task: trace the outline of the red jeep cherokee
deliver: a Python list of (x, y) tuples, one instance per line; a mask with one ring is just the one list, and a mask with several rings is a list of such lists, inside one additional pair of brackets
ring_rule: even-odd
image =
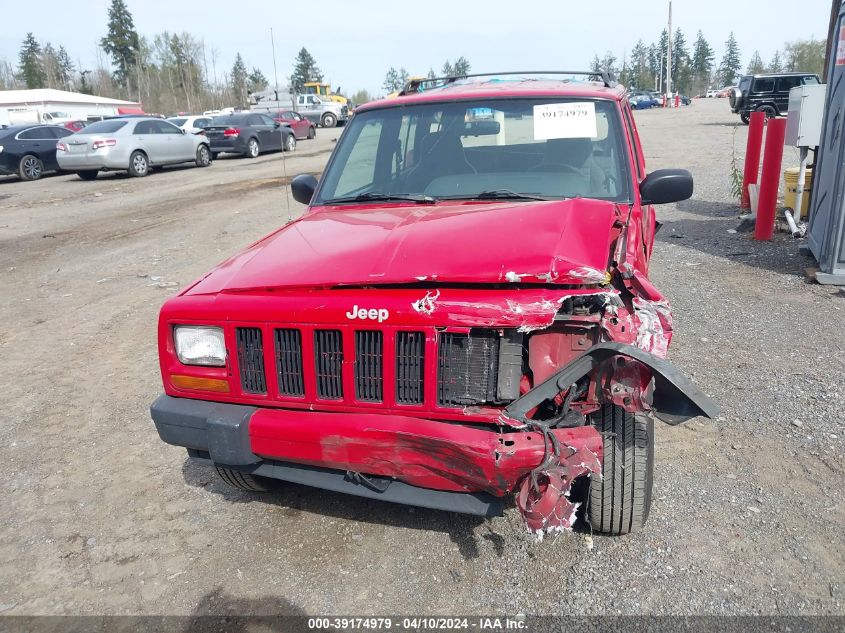
[(647, 278), (656, 225), (653, 205), (687, 199), (694, 188), (689, 172), (663, 169), (646, 175), (643, 154), (625, 90), (606, 76), (569, 79), (582, 73), (478, 75), (410, 83), (399, 97), (362, 105), (343, 132), (321, 179), (301, 175), (292, 182), (293, 197), (309, 206), (303, 216), (237, 254), (166, 302), (159, 316), (159, 354), (165, 393), (150, 408), (161, 439), (212, 465), (227, 483), (249, 491), (264, 491), (277, 479), (383, 500), (489, 516), (501, 513), (503, 499), (512, 494), (530, 532), (541, 534), (571, 528), (580, 502), (569, 495), (574, 479), (589, 476), (585, 517), (597, 531), (619, 535), (643, 526), (650, 508), (653, 464), (653, 415), (671, 424), (716, 412), (716, 406), (664, 358), (673, 331), (669, 304)]

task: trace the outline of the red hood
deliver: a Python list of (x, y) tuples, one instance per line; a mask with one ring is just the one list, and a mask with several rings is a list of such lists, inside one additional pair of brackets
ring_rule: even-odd
[(613, 235), (612, 227), (617, 216), (613, 203), (587, 199), (573, 199), (556, 201), (385, 206), (379, 205), (317, 209), (275, 232), (217, 267), (187, 291), (190, 295), (254, 289), (396, 284), (424, 282), (482, 283), (532, 282), (568, 284), (592, 284), (604, 281)]

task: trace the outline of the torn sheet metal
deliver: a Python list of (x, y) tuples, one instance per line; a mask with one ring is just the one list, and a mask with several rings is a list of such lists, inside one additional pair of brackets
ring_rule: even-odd
[(580, 503), (570, 501), (571, 487), (576, 478), (585, 475), (601, 477), (601, 463), (597, 455), (585, 447), (577, 447), (565, 445), (559, 449), (566, 456), (551, 455), (547, 461), (529, 474), (521, 483), (516, 499), (517, 506), (521, 513), (527, 530), (539, 538), (572, 529)]
[(436, 306), (436, 302), (440, 295), (440, 291), (438, 290), (426, 292), (425, 296), (416, 301), (412, 302), (412, 307), (416, 312), (428, 315), (431, 315), (435, 310)]
[(667, 301), (649, 301), (635, 296), (632, 301), (637, 329), (636, 346), (661, 358), (666, 358), (672, 334), (672, 317), (671, 310)]

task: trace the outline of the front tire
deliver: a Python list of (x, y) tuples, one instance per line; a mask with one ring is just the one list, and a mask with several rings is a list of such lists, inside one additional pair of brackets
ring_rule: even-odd
[(307, 138), (313, 140), (316, 136), (316, 129), (313, 125), (309, 127)]
[(642, 528), (648, 517), (652, 496), (654, 449), (653, 419), (645, 413), (631, 413), (616, 405), (604, 405), (601, 409), (590, 416), (590, 420), (603, 437), (603, 452), (602, 479), (594, 478), (590, 479), (589, 506), (589, 521), (593, 529), (610, 535), (622, 535)]
[(332, 128), (336, 126), (337, 120), (335, 116), (331, 113), (327, 113), (322, 117), (321, 121), (321, 125), (325, 128)]
[(211, 164), (212, 158), (211, 153), (207, 145), (201, 144), (197, 149), (195, 163), (197, 167), (207, 167)]
[(251, 492), (269, 492), (277, 487), (276, 480), (253, 475), (219, 465), (215, 465), (216, 472), (223, 481), (230, 486), (240, 490)]
[(297, 141), (293, 133), (292, 133), (285, 139), (283, 151), (293, 152), (296, 148)]
[(19, 165), (19, 175), (22, 180), (29, 181), (39, 180), (43, 174), (43, 162), (36, 155), (28, 154), (21, 158)]
[(247, 147), (247, 151), (246, 156), (250, 158), (257, 158), (260, 152), (260, 147), (258, 142), (256, 138), (251, 138), (248, 142)]
[(135, 150), (130, 156), (128, 172), (131, 177), (143, 177), (148, 175), (150, 170), (149, 162), (147, 156), (143, 152)]

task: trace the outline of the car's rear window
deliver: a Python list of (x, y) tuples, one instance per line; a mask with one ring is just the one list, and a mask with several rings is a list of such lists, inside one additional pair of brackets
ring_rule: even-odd
[(210, 125), (215, 126), (222, 125), (245, 125), (248, 117), (248, 115), (238, 114), (240, 115), (228, 115), (218, 116), (213, 118)]
[(128, 123), (124, 120), (105, 120), (89, 124), (82, 130), (86, 134), (107, 134), (116, 132), (122, 128)]

